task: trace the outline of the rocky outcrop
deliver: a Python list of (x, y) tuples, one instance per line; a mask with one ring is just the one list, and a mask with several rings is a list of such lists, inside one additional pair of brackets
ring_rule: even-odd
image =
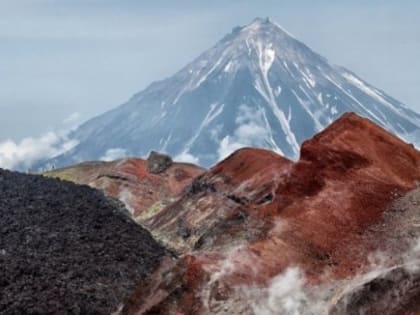
[(150, 173), (157, 174), (161, 173), (168, 169), (173, 163), (172, 159), (170, 156), (153, 151), (151, 151), (147, 160), (147, 167)]
[[(159, 213), (144, 222), (152, 230), (155, 237), (180, 254), (184, 254), (193, 249), (213, 249), (217, 246), (222, 246), (233, 241), (237, 243), (242, 239), (250, 240), (258, 238), (264, 231), (263, 226), (267, 224), (266, 220), (261, 220), (261, 215), (273, 206), (271, 201), (277, 184), (276, 177), (291, 168), (292, 162), (270, 151), (259, 149), (244, 148), (239, 150), (209, 171), (197, 177), (186, 188), (181, 198), (177, 200)], [(183, 231), (188, 231), (187, 235)]]
[(107, 199), (100, 191), (91, 188), (40, 176), (27, 175), (6, 171), (0, 169), (0, 313), (5, 315), (26, 314), (109, 314), (117, 309), (135, 287), (142, 285), (145, 277), (153, 271), (167, 252), (142, 228), (123, 212), (120, 205)]
[[(420, 153), (412, 146), (403, 142), (368, 120), (353, 114), (345, 114), (325, 130), (303, 144), (299, 161), (293, 162), (271, 152), (259, 149), (242, 149), (195, 179), (184, 191), (179, 199), (146, 221), (155, 236), (181, 256), (177, 261), (165, 260), (154, 274), (149, 277), (147, 285), (138, 288), (122, 310), (122, 314), (355, 314), (359, 310), (381, 310), (381, 314), (403, 314), (420, 310), (414, 302), (420, 291), (414, 266), (419, 265), (416, 243), (420, 236), (419, 199), (413, 190), (420, 179)], [(381, 292), (387, 297), (401, 291), (402, 286), (411, 292), (395, 307), (383, 308), (377, 300)], [(346, 294), (362, 288), (365, 302), (359, 299), (357, 294)]]

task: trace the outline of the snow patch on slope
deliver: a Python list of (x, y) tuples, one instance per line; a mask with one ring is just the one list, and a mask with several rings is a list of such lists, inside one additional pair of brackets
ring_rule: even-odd
[(256, 89), (267, 102), (270, 106), (274, 115), (276, 116), (279, 122), (281, 127), (285, 133), (287, 142), (291, 145), (295, 156), (297, 156), (299, 151), (299, 145), (287, 119), (286, 118), (284, 113), (277, 104), (275, 96), (268, 77), (268, 73), (274, 61), (274, 55), (269, 52), (271, 48), (270, 44), (268, 49), (263, 47), (263, 45), (259, 42), (257, 42), (258, 53), (259, 59), (259, 67), (261, 72), (262, 78), (262, 82), (259, 80), (256, 81), (254, 85)]
[(224, 104), (219, 104), (215, 103), (210, 105), (210, 109), (209, 110), (197, 131), (193, 137), (187, 144), (185, 150), (189, 150), (192, 145), (193, 145), (200, 135), (205, 128), (209, 126), (210, 123), (222, 113), (224, 108)]

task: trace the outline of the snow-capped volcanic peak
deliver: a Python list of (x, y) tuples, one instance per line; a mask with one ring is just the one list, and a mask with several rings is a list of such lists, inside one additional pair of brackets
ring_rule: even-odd
[[(291, 34), (285, 31), (278, 25), (273, 23), (268, 19), (257, 18), (249, 25), (242, 27), (237, 27), (214, 47), (205, 53), (183, 70), (187, 70), (190, 75), (190, 88), (198, 88), (212, 73), (223, 72), (232, 74), (238, 71), (242, 67), (247, 67), (258, 75), (266, 76), (275, 62), (279, 62), (281, 67), (286, 67), (288, 63), (299, 64), (306, 59), (305, 54), (301, 54), (301, 50), (294, 44), (298, 43)], [(287, 64), (281, 64), (281, 62), (285, 62)]]
[(248, 25), (235, 28), (218, 43), (170, 78), (152, 84), (143, 91), (133, 96), (127, 103), (89, 121), (80, 127), (72, 136), (80, 142), (77, 147), (50, 162), (59, 166), (85, 160), (100, 159), (117, 150), (127, 155), (147, 155), (150, 150), (164, 151), (181, 160), (193, 162), (208, 166), (225, 157), (234, 150), (244, 146), (254, 146), (267, 148), (294, 159), (299, 155), (299, 145), (345, 112), (355, 112), (371, 119), (399, 136), (414, 135), (420, 128), (420, 116), (396, 100), (365, 82), (350, 71), (333, 65), (270, 20), (257, 18)]

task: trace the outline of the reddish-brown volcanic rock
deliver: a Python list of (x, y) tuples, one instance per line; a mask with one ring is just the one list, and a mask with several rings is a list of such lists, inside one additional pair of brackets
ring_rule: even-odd
[(103, 190), (107, 194), (124, 202), (127, 207), (139, 221), (157, 212), (172, 201), (191, 181), (195, 177), (202, 173), (205, 170), (192, 164), (180, 163), (174, 163), (168, 168), (158, 174), (154, 174), (148, 171), (147, 161), (135, 157), (111, 162), (88, 162), (65, 168), (48, 172), (44, 175), (52, 177), (57, 177)]
[(182, 197), (155, 216), (145, 222), (151, 229), (155, 237), (163, 241), (174, 250), (180, 253), (185, 253), (192, 249), (213, 249), (217, 246), (232, 245), (232, 241), (238, 242), (242, 239), (259, 239), (266, 229), (261, 226), (267, 224), (263, 218), (272, 210), (273, 206), (271, 202), (280, 178), (283, 173), (287, 173), (292, 165), (292, 162), (272, 152), (261, 149), (250, 149), (246, 148), (238, 151), (206, 173), (195, 178), (191, 184), (187, 186)]
[[(369, 121), (354, 114), (345, 114), (324, 131), (302, 145), (300, 161), (294, 163), (274, 153), (258, 149), (242, 149), (197, 178), (186, 188), (181, 198), (147, 221), (154, 234), (182, 256), (178, 261), (165, 261), (159, 271), (149, 278), (150, 286), (139, 288), (122, 312), (128, 314), (320, 314), (337, 302), (344, 286), (359, 287), (351, 281), (371, 271), (373, 253), (380, 251), (388, 258), (381, 261), (381, 268), (390, 268), (396, 264), (403, 266), (403, 253), (409, 249), (416, 237), (420, 237), (420, 211), (414, 206), (407, 210), (395, 203), (397, 199), (416, 187), (416, 182), (420, 180), (420, 153), (414, 148)], [(288, 288), (300, 288), (292, 296), (296, 303), (280, 303), (285, 295), (282, 277), (291, 278)], [(273, 301), (272, 292), (279, 295)]]

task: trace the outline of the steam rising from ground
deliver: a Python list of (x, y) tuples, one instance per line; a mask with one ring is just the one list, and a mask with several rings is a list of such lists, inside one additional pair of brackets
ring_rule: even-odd
[[(369, 259), (370, 264), (363, 273), (349, 279), (333, 280), (329, 277), (329, 271), (325, 269), (325, 274), (321, 276), (323, 284), (313, 286), (308, 283), (303, 271), (297, 267), (289, 267), (272, 279), (267, 287), (251, 286), (240, 286), (232, 288), (234, 293), (229, 296), (229, 300), (217, 301), (212, 294), (212, 290), (223, 287), (223, 280), (234, 273), (245, 257), (246, 247), (241, 246), (232, 248), (221, 262), (218, 269), (212, 275), (207, 287), (203, 293), (203, 299), (209, 314), (222, 314), (228, 310), (239, 310), (244, 314), (267, 315), (331, 315), (354, 314), (372, 314), (379, 309), (382, 314), (395, 314), (396, 308), (390, 308), (388, 304), (391, 298), (396, 307), (403, 302), (412, 287), (419, 284), (415, 281), (420, 281), (420, 238), (415, 240), (406, 252), (396, 261), (392, 255), (382, 252), (373, 253)], [(380, 292), (371, 291), (371, 284), (377, 282), (380, 286)], [(394, 286), (382, 285), (382, 278), (387, 283), (394, 283)], [(365, 304), (361, 302), (366, 297), (368, 297)], [(259, 263), (254, 259), (254, 266)], [(251, 266), (250, 273), (255, 273)]]
[[(390, 308), (390, 298), (395, 307), (406, 298), (409, 290), (417, 285), (414, 279), (420, 279), (420, 239), (417, 239), (405, 254), (400, 264), (390, 264), (391, 257), (383, 253), (375, 253), (370, 260), (371, 264), (366, 272), (351, 279), (331, 281), (325, 285), (312, 287), (305, 285), (306, 280), (301, 269), (294, 267), (289, 268), (279, 275), (273, 278), (268, 288), (261, 289), (257, 294), (253, 291), (254, 298), (259, 296), (253, 306), (253, 310), (256, 315), (293, 315), (348, 314), (350, 310), (352, 314), (370, 314), (378, 309), (383, 314), (387, 314), (388, 309), (391, 315), (396, 310)], [(360, 302), (360, 296), (371, 294), (368, 284), (386, 278), (388, 285), (394, 281), (395, 286), (389, 287), (384, 285), (377, 300), (372, 294), (368, 303), (364, 304)]]
[(133, 196), (130, 190), (128, 189), (123, 189), (119, 194), (119, 200), (124, 203), (125, 207), (128, 209), (132, 216), (134, 214), (134, 210), (136, 210), (131, 206), (133, 201)]
[(263, 292), (266, 297), (259, 301), (254, 305), (254, 313), (262, 315), (280, 314), (289, 315), (299, 315), (304, 314), (308, 298), (303, 289), (305, 279), (298, 267), (287, 268), (285, 272), (275, 277), (268, 288)]

